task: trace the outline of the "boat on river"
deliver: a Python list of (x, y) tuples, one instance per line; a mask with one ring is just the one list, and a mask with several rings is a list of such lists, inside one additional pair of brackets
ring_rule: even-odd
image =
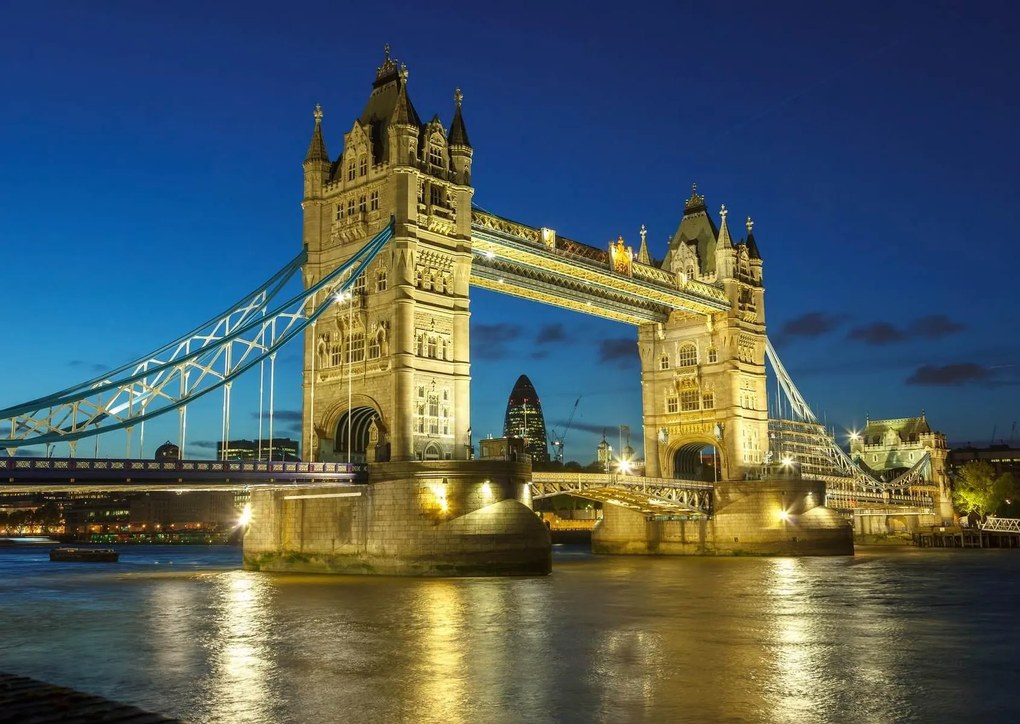
[(118, 552), (112, 549), (96, 548), (62, 547), (51, 548), (50, 555), (50, 561), (69, 562), (117, 562), (119, 557)]

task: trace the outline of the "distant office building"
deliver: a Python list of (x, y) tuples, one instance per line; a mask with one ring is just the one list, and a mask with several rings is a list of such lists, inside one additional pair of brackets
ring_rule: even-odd
[(503, 435), (507, 438), (523, 438), (525, 442), (525, 451), (537, 462), (549, 462), (548, 444), (545, 424), (540, 402), (536, 390), (526, 375), (520, 375), (509, 397), (505, 417)]
[(525, 451), (525, 441), (520, 438), (509, 438), (505, 437), (495, 438), (489, 438), (479, 439), (480, 459), (491, 460), (495, 459), (502, 460), (518, 460)]
[(986, 447), (978, 447), (970, 446), (954, 448), (949, 452), (949, 465), (954, 474), (964, 465), (973, 461), (981, 461), (989, 463), (997, 475), (1007, 472), (1012, 473), (1015, 478), (1020, 479), (1020, 448), (1005, 444), (997, 444)]
[(299, 442), (288, 438), (272, 438), (274, 439), (252, 440), (235, 440), (227, 441), (225, 448), (222, 442), (217, 443), (216, 459), (239, 460), (256, 460), (299, 461)]

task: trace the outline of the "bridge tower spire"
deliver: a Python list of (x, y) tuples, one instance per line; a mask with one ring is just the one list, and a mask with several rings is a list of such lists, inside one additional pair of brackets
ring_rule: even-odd
[(465, 459), (469, 446), (469, 382), (468, 291), (471, 261), (471, 149), (460, 108), (460, 92), (449, 135), (437, 117), (423, 124), (408, 93), (408, 68), (391, 56), (388, 45), (363, 110), (344, 136), (341, 153), (327, 168), (320, 192), (308, 181), (309, 165), (318, 174), (328, 161), (317, 118), (306, 167), (304, 242), (308, 251), (304, 282), (308, 286), (344, 262), (393, 219), (394, 237), (354, 284), (352, 298), (341, 300), (317, 321), (316, 330), (305, 335), (303, 436), (306, 459), (357, 463), (427, 459)]

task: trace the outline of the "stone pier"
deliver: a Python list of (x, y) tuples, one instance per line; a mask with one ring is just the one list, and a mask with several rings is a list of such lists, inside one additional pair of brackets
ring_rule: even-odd
[(438, 461), (370, 464), (368, 484), (356, 486), (314, 486), (252, 491), (252, 520), (244, 539), (244, 567), (249, 570), (267, 571), (432, 576), (490, 575), (545, 575), (551, 571), (551, 545), (548, 530), (530, 508), (530, 465), (498, 461)]
[(714, 515), (711, 519), (689, 520), (647, 520), (643, 514), (617, 506), (604, 505), (604, 518), (596, 525), (592, 538), (593, 552), (604, 554), (688, 555), (853, 555), (853, 526), (833, 510), (824, 506), (825, 486), (823, 482), (789, 479), (716, 483), (714, 498)]

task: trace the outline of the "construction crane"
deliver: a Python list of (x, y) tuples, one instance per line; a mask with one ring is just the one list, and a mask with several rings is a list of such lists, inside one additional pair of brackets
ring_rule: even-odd
[(571, 426), (582, 396), (578, 396), (575, 402), (563, 432), (558, 434), (554, 429), (552, 445), (554, 449), (554, 459), (562, 463), (564, 459), (564, 439)]

